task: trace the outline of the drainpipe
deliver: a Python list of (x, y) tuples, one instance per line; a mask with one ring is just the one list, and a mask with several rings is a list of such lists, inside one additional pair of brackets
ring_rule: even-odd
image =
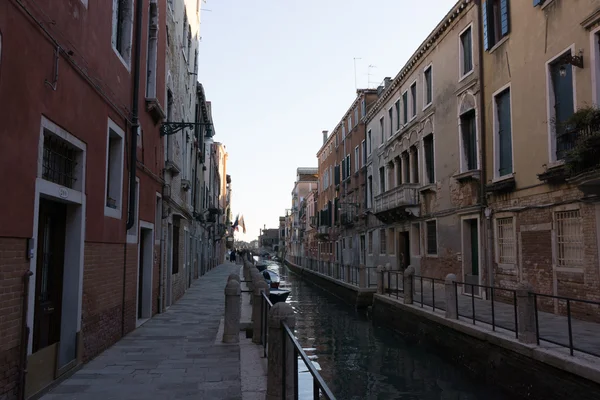
[(23, 299), (21, 333), (21, 347), (20, 349), (21, 353), (19, 373), (19, 379), (18, 400), (25, 400), (25, 389), (27, 369), (27, 358), (30, 328), (27, 325), (27, 318), (29, 301), (29, 294), (30, 278), (34, 273), (28, 270), (23, 277), (24, 290), (23, 291), (24, 295)]
[[(135, 25), (135, 41), (133, 91), (131, 142), (129, 188), (129, 194), (128, 217), (126, 226), (126, 230), (132, 229), (135, 221), (135, 215), (136, 201), (135, 196), (136, 192), (135, 183), (137, 164), (137, 135), (140, 128), (138, 115), (139, 111), (140, 68), (141, 58), (142, 19), (145, 0), (138, 0), (136, 4)], [(127, 267), (126, 263), (127, 257), (127, 244), (125, 244), (125, 264), (123, 270), (123, 297), (122, 310), (122, 337), (125, 333), (125, 308), (126, 286), (126, 275)]]
[(492, 261), (492, 248), (493, 244), (492, 240), (491, 215), (491, 210), (488, 209), (487, 198), (485, 193), (486, 171), (486, 120), (485, 116), (486, 110), (485, 87), (484, 74), (484, 59), (483, 55), (485, 51), (483, 47), (483, 2), (480, 0), (476, 3), (478, 11), (478, 49), (480, 93), (479, 122), (480, 128), (480, 141), (481, 145), (479, 150), (481, 162), (480, 193), (480, 204), (482, 208), (486, 224), (486, 228), (487, 248), (485, 252), (488, 278), (488, 286), (494, 286), (494, 279)]

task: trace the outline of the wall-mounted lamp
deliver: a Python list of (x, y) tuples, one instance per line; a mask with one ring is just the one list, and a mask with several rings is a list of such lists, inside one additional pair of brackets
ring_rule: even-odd
[(570, 52), (561, 57), (559, 61), (561, 64), (559, 71), (560, 77), (565, 77), (567, 74), (566, 66), (571, 65), (580, 68), (584, 68), (583, 57), (583, 50), (580, 50), (578, 56), (573, 56)]

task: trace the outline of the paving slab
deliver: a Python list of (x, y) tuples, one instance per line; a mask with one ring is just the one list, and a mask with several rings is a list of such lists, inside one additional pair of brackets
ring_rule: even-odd
[(217, 334), (224, 309), (224, 290), (229, 273), (239, 273), (239, 265), (225, 263), (207, 273), (194, 282), (181, 299), (162, 314), (157, 315), (122, 339), (42, 397), (41, 400), (88, 400), (187, 399), (242, 400), (240, 361), (240, 346), (236, 344), (221, 344)]

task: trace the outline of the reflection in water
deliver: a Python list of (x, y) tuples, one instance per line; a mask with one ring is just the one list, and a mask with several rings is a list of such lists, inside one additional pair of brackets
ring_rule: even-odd
[[(365, 314), (356, 310), (311, 284), (288, 272), (286, 268), (275, 265), (269, 268), (279, 273), (282, 279), (282, 286), (289, 286), (291, 293), (287, 301), (296, 311), (296, 336), (337, 399), (376, 400), (400, 399), (470, 400), (477, 399), (496, 400), (507, 399), (494, 388), (490, 388), (471, 379), (464, 373), (422, 347), (410, 346), (401, 337), (385, 327), (376, 327), (366, 318)], [(312, 378), (301, 360), (299, 370), (300, 399), (312, 399)]]

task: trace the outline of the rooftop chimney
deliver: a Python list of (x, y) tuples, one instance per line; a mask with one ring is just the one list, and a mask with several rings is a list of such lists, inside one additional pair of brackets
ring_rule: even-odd
[(323, 138), (323, 144), (325, 144), (327, 140), (328, 136), (328, 132), (329, 131), (325, 130), (323, 132), (322, 130)]
[(384, 89), (386, 89), (390, 86), (391, 82), (391, 77), (385, 77), (384, 80)]

